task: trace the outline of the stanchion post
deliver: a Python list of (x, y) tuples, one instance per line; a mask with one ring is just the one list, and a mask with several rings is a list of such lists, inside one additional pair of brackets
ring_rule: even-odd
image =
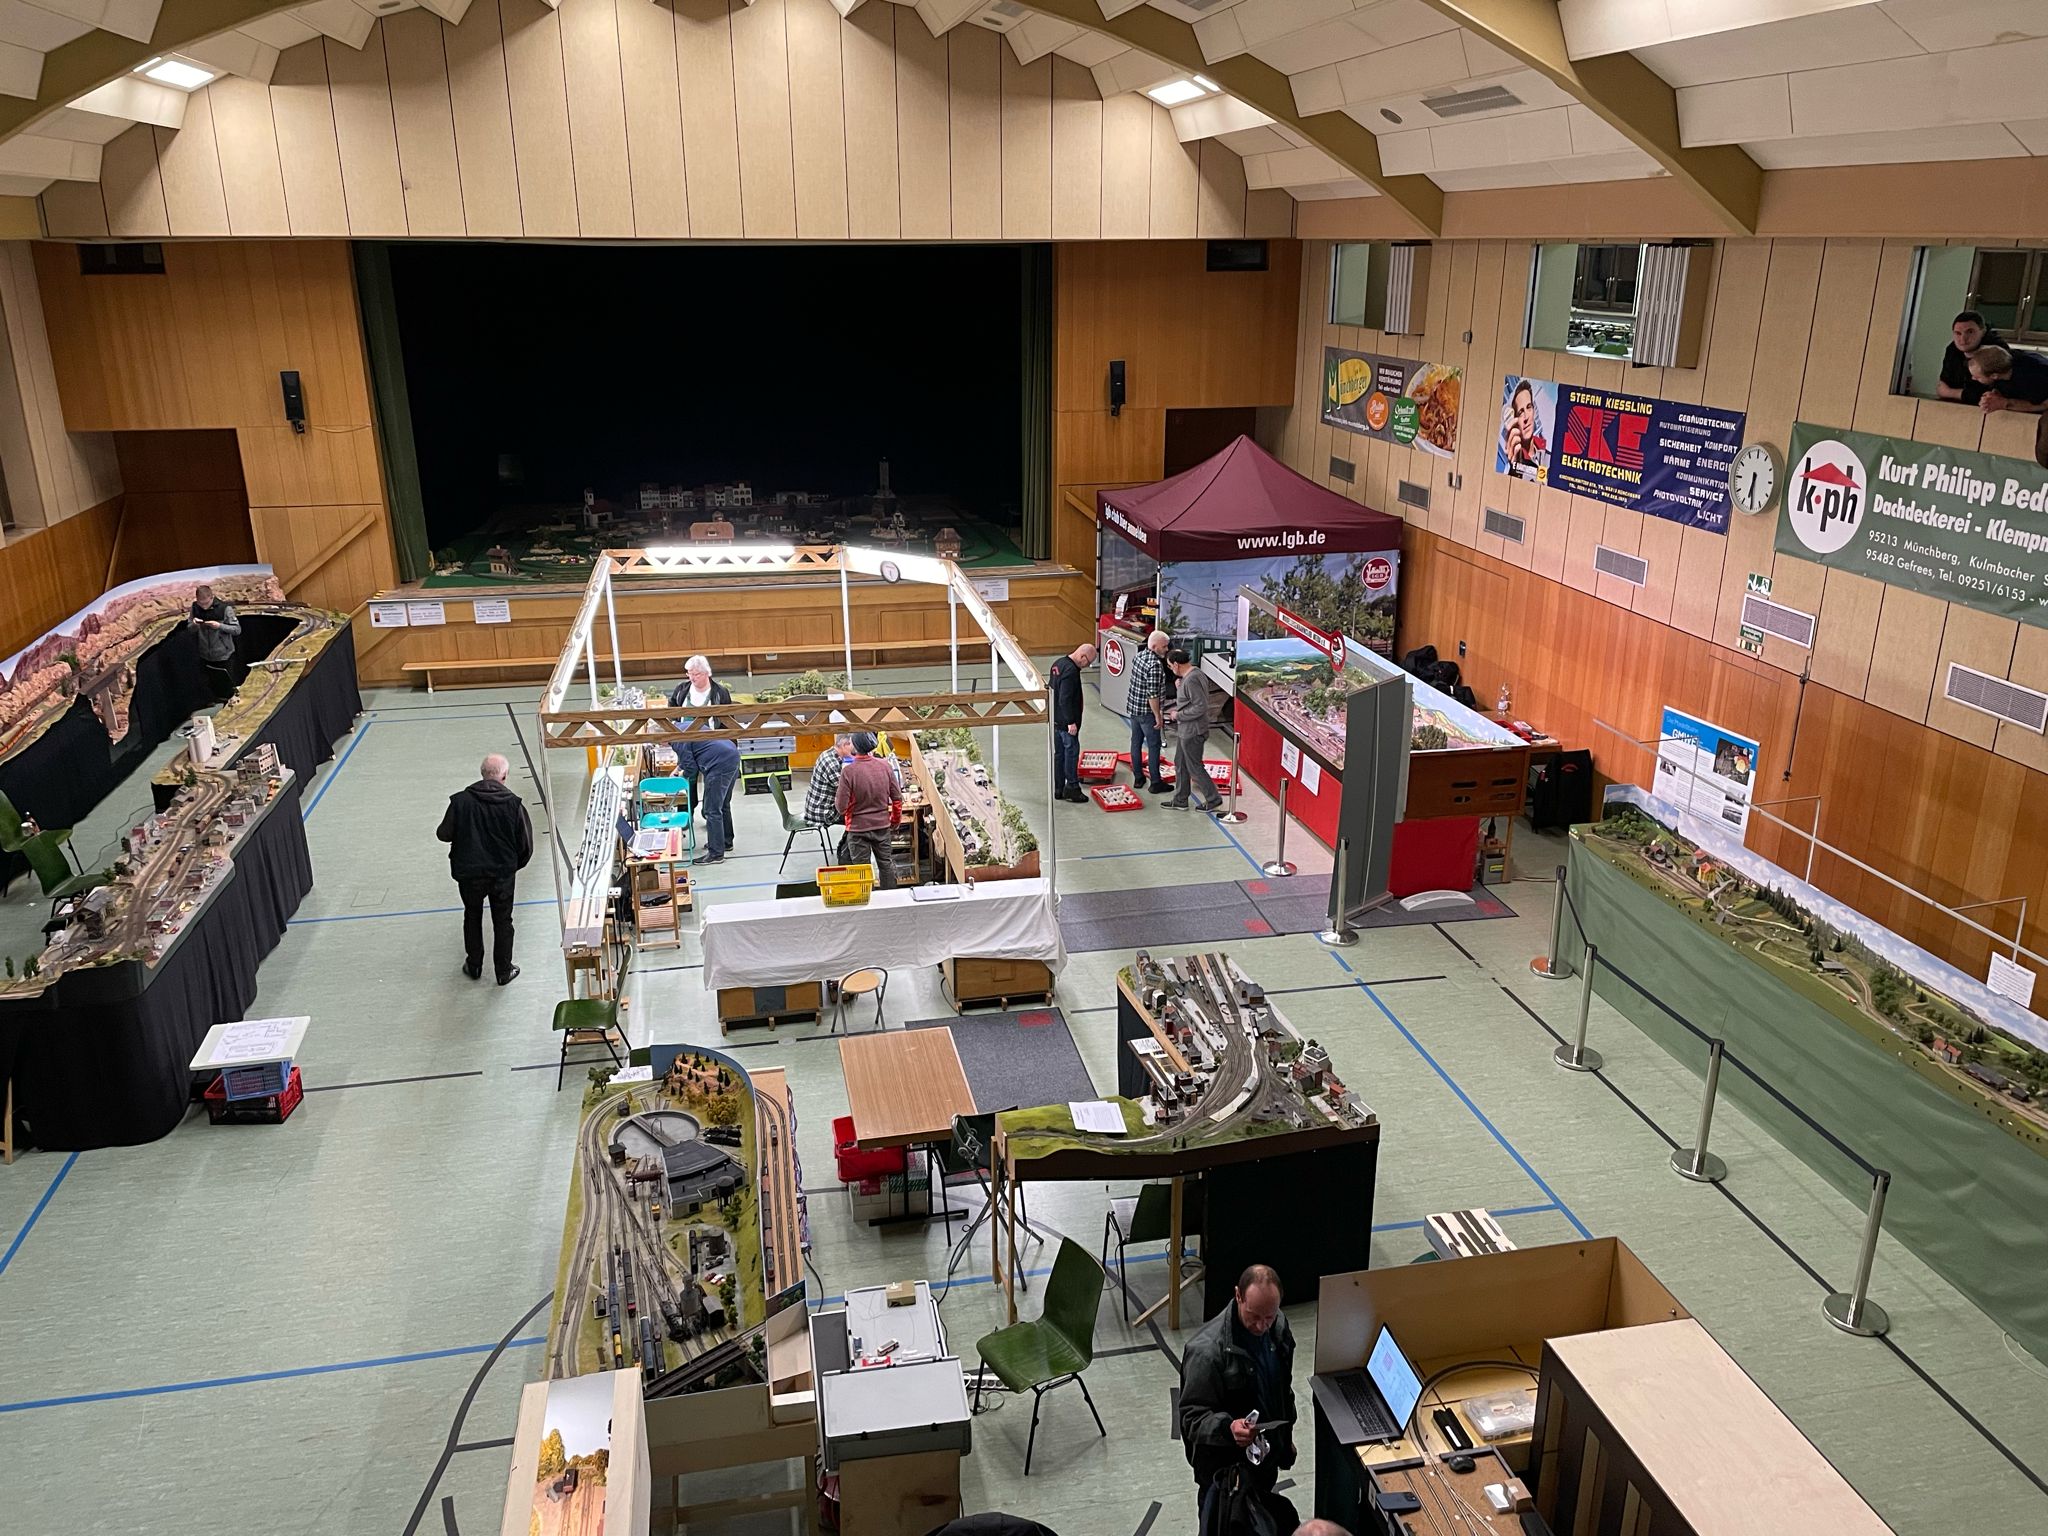
[(1566, 867), (1561, 864), (1556, 869), (1553, 921), (1548, 953), (1530, 960), (1531, 973), (1542, 979), (1559, 980), (1570, 978), (1573, 974), (1571, 965), (1560, 958), (1564, 932), (1564, 924), (1568, 909), (1568, 900), (1565, 887)]
[(1320, 942), (1330, 947), (1349, 947), (1358, 943), (1358, 934), (1349, 924), (1346, 898), (1348, 851), (1348, 839), (1340, 838), (1337, 846), (1332, 879), (1327, 926), (1316, 935)]
[(1248, 818), (1248, 814), (1238, 808), (1239, 786), (1239, 735), (1233, 731), (1231, 737), (1230, 803), (1228, 810), (1214, 817), (1218, 822), (1231, 825), (1243, 824)]
[(1866, 1299), (1891, 1176), (1888, 1171), (1878, 1170), (1874, 1174), (1854, 1283), (1850, 1292), (1830, 1294), (1823, 1303), (1824, 1317), (1836, 1328), (1860, 1337), (1880, 1336), (1889, 1330), (1890, 1320), (1882, 1306)]
[(1597, 947), (1589, 944), (1585, 956), (1575, 1040), (1571, 1045), (1560, 1044), (1553, 1053), (1554, 1063), (1564, 1069), (1577, 1072), (1598, 1072), (1605, 1063), (1599, 1052), (1586, 1048), (1586, 1040), (1593, 989), (1593, 980), (1597, 965)]
[(1297, 872), (1297, 866), (1285, 859), (1285, 847), (1288, 823), (1287, 804), (1288, 780), (1283, 770), (1281, 775), (1278, 798), (1278, 829), (1275, 855), (1273, 859), (1262, 866), (1262, 871), (1266, 876), (1276, 878), (1292, 876)]
[(1718, 1183), (1727, 1176), (1726, 1162), (1707, 1151), (1725, 1043), (1721, 1038), (1709, 1040), (1710, 1050), (1699, 1117), (1693, 1147), (1674, 1150), (1671, 1159), (1672, 1167), (1680, 1176), (1695, 1182)]

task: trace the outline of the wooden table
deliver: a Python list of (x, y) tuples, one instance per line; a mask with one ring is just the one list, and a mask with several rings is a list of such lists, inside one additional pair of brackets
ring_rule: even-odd
[(863, 1034), (840, 1040), (841, 1061), (857, 1148), (867, 1150), (951, 1142), (954, 1117), (975, 1114), (976, 1107), (949, 1028), (934, 1028)]

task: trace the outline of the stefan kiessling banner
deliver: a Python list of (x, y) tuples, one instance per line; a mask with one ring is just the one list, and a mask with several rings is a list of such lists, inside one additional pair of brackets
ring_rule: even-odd
[(1781, 552), (2048, 628), (2048, 472), (2028, 461), (1802, 423), (1794, 425), (1788, 454), (1789, 470), (1775, 548)]

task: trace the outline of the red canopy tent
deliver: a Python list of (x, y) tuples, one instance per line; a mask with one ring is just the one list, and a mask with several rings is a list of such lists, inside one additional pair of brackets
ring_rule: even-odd
[(1219, 454), (1178, 475), (1148, 485), (1098, 492), (1100, 520), (1156, 561), (1241, 560), (1288, 554), (1375, 552), (1399, 549), (1402, 519), (1364, 507), (1301, 476), (1241, 435)]

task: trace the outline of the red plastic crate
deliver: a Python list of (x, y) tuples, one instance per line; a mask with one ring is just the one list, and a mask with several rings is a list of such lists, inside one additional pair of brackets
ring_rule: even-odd
[(211, 1124), (280, 1124), (289, 1117), (304, 1096), (299, 1069), (294, 1065), (282, 1092), (259, 1099), (231, 1101), (227, 1098), (225, 1077), (218, 1077), (204, 1091), (203, 1099)]
[(1086, 784), (1099, 784), (1111, 782), (1120, 764), (1127, 756), (1108, 749), (1085, 749), (1078, 754), (1077, 777), (1080, 782)]
[(1122, 812), (1143, 809), (1143, 799), (1131, 786), (1117, 784), (1110, 784), (1089, 789), (1088, 793), (1104, 812)]

